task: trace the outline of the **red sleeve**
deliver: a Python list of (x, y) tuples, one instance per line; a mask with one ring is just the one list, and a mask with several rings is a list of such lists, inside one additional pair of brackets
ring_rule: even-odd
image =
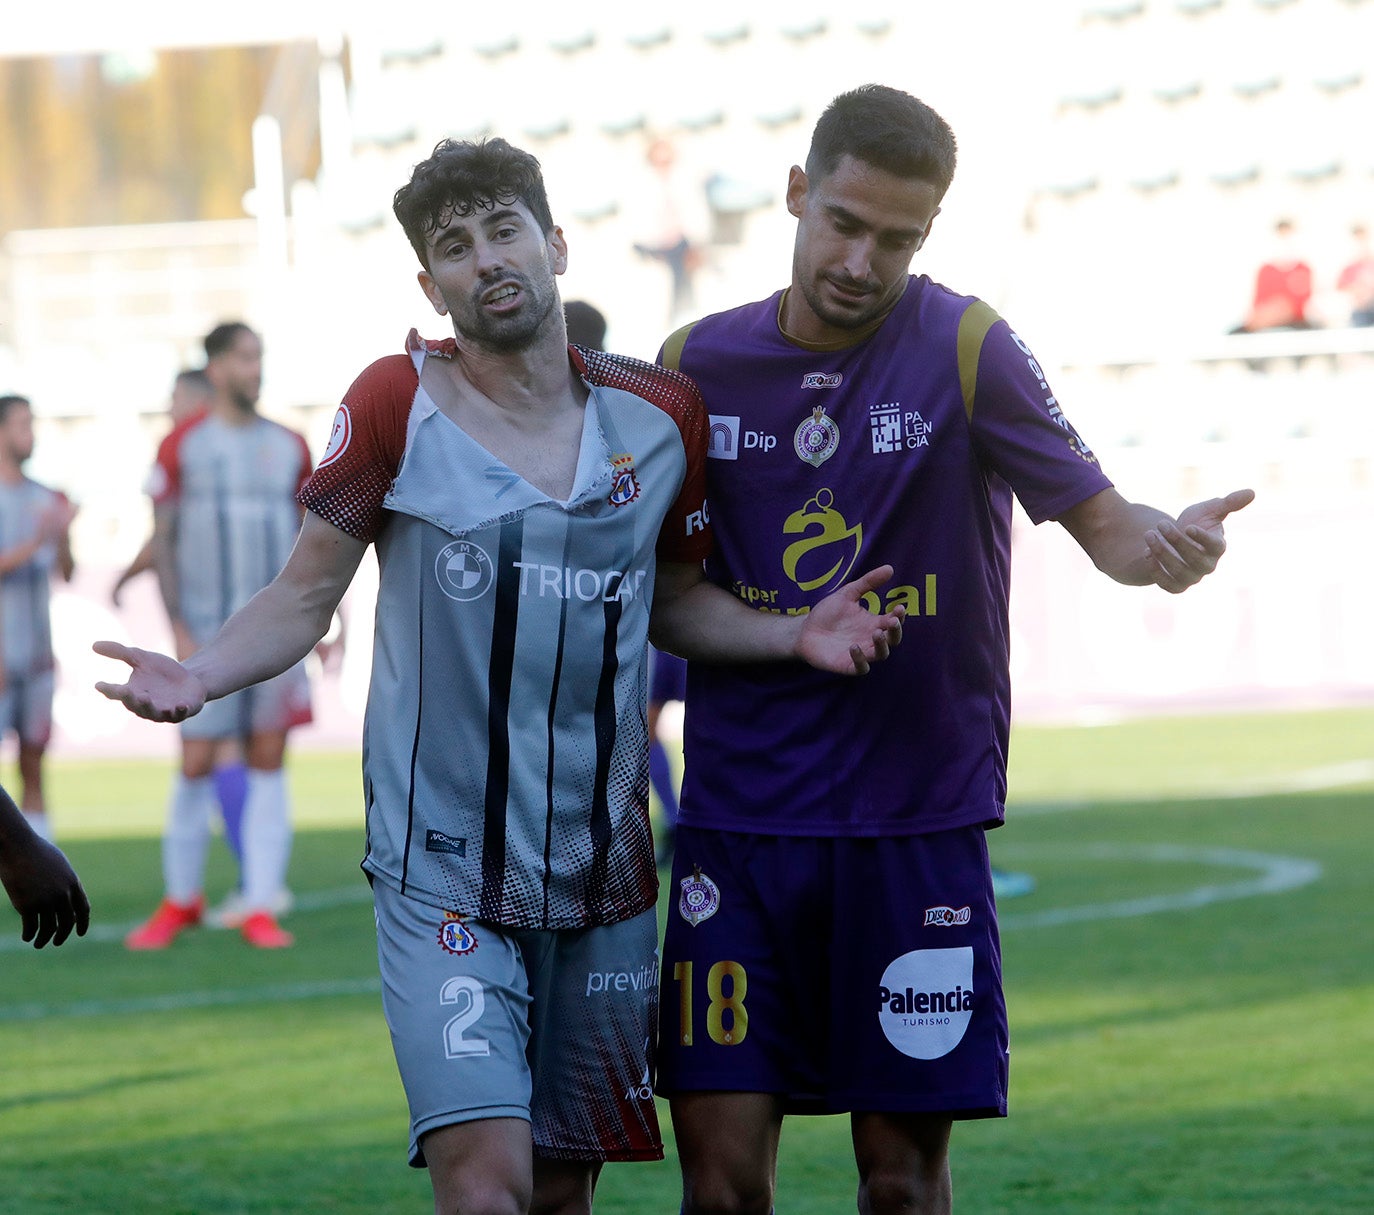
[(369, 542), (375, 539), (383, 523), (383, 501), (397, 475), (404, 452), (407, 421), (419, 380), (409, 356), (395, 355), (376, 361), (361, 374), (346, 393), (336, 415), (326, 451), (298, 493), (298, 500), (306, 507), (352, 537)]
[(665, 517), (656, 548), (656, 555), (660, 560), (694, 565), (705, 560), (714, 547), (706, 498), (706, 464), (709, 430), (709, 422), (704, 403), (694, 382), (683, 376), (687, 386), (680, 407), (667, 410), (678, 425), (686, 456), (686, 470), (680, 492)]
[(178, 498), (181, 490), (180, 473), (180, 447), (186, 435), (206, 418), (207, 414), (200, 414), (174, 427), (160, 442), (147, 487), (155, 508)]
[(680, 491), (664, 518), (656, 546), (657, 559), (673, 563), (698, 564), (714, 549), (706, 497), (706, 456), (709, 434), (709, 420), (704, 403), (695, 382), (682, 373), (629, 357), (579, 348), (569, 348), (574, 364), (591, 383), (629, 391), (651, 403), (672, 418), (678, 429), (686, 457), (686, 469)]

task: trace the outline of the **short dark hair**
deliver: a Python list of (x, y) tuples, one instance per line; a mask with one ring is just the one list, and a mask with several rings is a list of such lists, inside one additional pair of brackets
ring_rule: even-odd
[(604, 316), (596, 307), (585, 301), (572, 299), (563, 305), (569, 341), (587, 348), (597, 350), (603, 349), (607, 330), (607, 322)]
[(254, 334), (250, 326), (240, 321), (229, 321), (218, 324), (205, 336), (203, 343), (207, 360), (212, 360), (232, 348), (243, 333)]
[(211, 395), (214, 391), (212, 383), (204, 370), (199, 368), (188, 368), (178, 372), (175, 377), (175, 384), (184, 384), (205, 395)]
[(546, 234), (555, 228), (538, 159), (498, 137), (475, 142), (446, 139), (437, 144), (429, 158), (415, 166), (410, 181), (395, 193), (393, 211), (423, 266), (429, 268), (426, 237), (455, 216), (465, 218), (480, 209), (523, 202)]
[(27, 397), (16, 394), (7, 394), (0, 397), (0, 424), (4, 423), (12, 409), (18, 406), (22, 406), (31, 409), (31, 402)]
[(942, 198), (952, 182), (956, 161), (956, 141), (948, 123), (930, 107), (909, 94), (885, 85), (867, 84), (835, 97), (816, 123), (805, 168), (808, 177), (818, 181), (832, 173), (846, 154), (901, 178), (918, 178), (935, 186)]

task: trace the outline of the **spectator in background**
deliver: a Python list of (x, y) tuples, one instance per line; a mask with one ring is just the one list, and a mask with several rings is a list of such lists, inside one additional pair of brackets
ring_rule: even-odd
[(645, 192), (643, 212), (639, 219), (641, 236), (632, 247), (641, 256), (662, 262), (670, 273), (669, 320), (673, 322), (694, 306), (694, 278), (702, 260), (702, 251), (696, 240), (685, 209), (694, 201), (705, 200), (702, 186), (683, 181), (677, 152), (670, 140), (659, 137), (651, 143), (645, 156), (651, 173)]
[(0, 883), (22, 920), (21, 939), (41, 949), (50, 941), (56, 946), (63, 944), (74, 928), (78, 935), (85, 935), (89, 924), (90, 904), (79, 879), (64, 855), (57, 847), (39, 836), (5, 790), (0, 787)]
[[(216, 797), (224, 826), (225, 839), (240, 869), (240, 887), (242, 882), (242, 818), (247, 788), (247, 772), (240, 739), (223, 739), (216, 747), (213, 776)], [(214, 400), (214, 388), (205, 370), (191, 368), (180, 371), (175, 377), (168, 405), (168, 414), (174, 431), (199, 421), (207, 415)], [(132, 579), (155, 568), (155, 537), (150, 535), (134, 558), (116, 579), (111, 591), (112, 603), (120, 608), (123, 590)], [(209, 920), (222, 926), (237, 927), (236, 919), (241, 920), (238, 905), (241, 901), (241, 891), (236, 891), (224, 905), (206, 915)]]
[(591, 350), (603, 350), (607, 328), (607, 322), (603, 314), (595, 307), (586, 301), (572, 300), (565, 303), (564, 310), (569, 342)]
[[(225, 620), (271, 581), (285, 564), (299, 529), (302, 512), (294, 496), (311, 472), (312, 462), (304, 438), (257, 413), (261, 384), (262, 346), (257, 333), (239, 321), (218, 325), (205, 339), (207, 372), (216, 394), (209, 413), (174, 429), (159, 448), (153, 483), (156, 567), (179, 658), (189, 658), (215, 635)], [(285, 875), (292, 841), (284, 761), (288, 730), (311, 720), (309, 689), (303, 664), (295, 663), (278, 675), (224, 698), (182, 727), (182, 757), (172, 794), (163, 842), (165, 897), (150, 919), (125, 938), (130, 950), (160, 950), (204, 917), (203, 879), (215, 793), (212, 772), (216, 751), (224, 739), (243, 739), (248, 770), (242, 828), (243, 905), (237, 925), (250, 946), (277, 949), (294, 943), (276, 921), (286, 902)]]
[(30, 400), (17, 394), (0, 397), (0, 642), (3, 654), (3, 689), (0, 693), (0, 733), (17, 735), (22, 811), (35, 831), (46, 840), (50, 835), (43, 784), (43, 761), (51, 734), (55, 668), (50, 619), (50, 584), (54, 572), (70, 582), (74, 569), (68, 528), (76, 512), (65, 496), (30, 479), (23, 471), (35, 445)]
[(1349, 301), (1349, 325), (1357, 327), (1374, 327), (1374, 249), (1371, 245), (1368, 229), (1362, 224), (1356, 224), (1350, 229), (1355, 246), (1351, 261), (1342, 269), (1337, 282), (1337, 288)]
[(1275, 225), (1276, 245), (1273, 255), (1258, 269), (1251, 306), (1243, 322), (1234, 332), (1260, 332), (1270, 330), (1290, 330), (1312, 328), (1306, 312), (1314, 290), (1311, 267), (1297, 251), (1295, 225), (1290, 219), (1281, 219)]

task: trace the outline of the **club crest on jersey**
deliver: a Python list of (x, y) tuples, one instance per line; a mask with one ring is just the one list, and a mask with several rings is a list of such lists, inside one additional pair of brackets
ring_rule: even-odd
[(325, 451), (317, 467), (324, 468), (336, 461), (346, 450), (350, 442), (353, 428), (350, 412), (346, 404), (341, 404), (334, 417), (331, 434)]
[(721, 897), (719, 889), (711, 879), (702, 873), (699, 867), (694, 867), (692, 875), (680, 881), (679, 913), (693, 928), (719, 911)]
[(618, 507), (626, 505), (636, 500), (641, 491), (634, 467), (634, 456), (630, 453), (623, 453), (611, 457), (613, 482), (609, 500), (610, 505)]
[(464, 955), (475, 951), (479, 945), (477, 937), (467, 925), (463, 916), (453, 912), (445, 912), (445, 918), (438, 930), (438, 942), (445, 952), (454, 955)]
[(826, 413), (823, 406), (815, 406), (809, 417), (798, 426), (794, 436), (794, 449), (798, 457), (814, 467), (818, 467), (836, 453), (841, 435), (838, 426)]

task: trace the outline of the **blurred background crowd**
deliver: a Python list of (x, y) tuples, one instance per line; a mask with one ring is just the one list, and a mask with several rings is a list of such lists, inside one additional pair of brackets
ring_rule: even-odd
[[(399, 350), (407, 329), (446, 335), (414, 285), (411, 252), (390, 213), (390, 196), (439, 138), (502, 135), (539, 156), (571, 254), (562, 297), (592, 301), (609, 319), (606, 347), (649, 359), (676, 323), (774, 291), (793, 227), (782, 201), (787, 168), (803, 156), (816, 115), (835, 93), (872, 79), (912, 91), (948, 117), (960, 140), (960, 167), (931, 240), (913, 268), (998, 308), (1036, 352), (1063, 406), (1109, 472), (1144, 499), (1175, 510), (1208, 488), (1253, 485), (1260, 498), (1234, 526), (1227, 573), (1182, 602), (1135, 594), (1093, 576), (1066, 537), (1022, 531), (1013, 612), (1013, 673), (1021, 717), (1106, 716), (1157, 709), (1328, 704), (1368, 699), (1374, 688), (1368, 525), (1374, 515), (1374, 79), (1374, 0), (1003, 0), (750, 3), (446, 6), (407, 12), (358, 3), (93, 4), (6, 14), (0, 47), (0, 389), (32, 401), (36, 441), (27, 471), (70, 497), (76, 576), (52, 600), (59, 673), (54, 746), (67, 754), (174, 748), (173, 733), (142, 726), (89, 690), (104, 664), (88, 652), (97, 635), (164, 647), (166, 626), (151, 578), (132, 583), (116, 608), (109, 589), (149, 533), (146, 481), (177, 372), (203, 362), (200, 340), (221, 319), (244, 319), (264, 337), (263, 412), (304, 433), (320, 453), (346, 381), (372, 358)], [(369, 657), (364, 627), (303, 740), (356, 738)], [(350, 619), (368, 621), (366, 577)]]

